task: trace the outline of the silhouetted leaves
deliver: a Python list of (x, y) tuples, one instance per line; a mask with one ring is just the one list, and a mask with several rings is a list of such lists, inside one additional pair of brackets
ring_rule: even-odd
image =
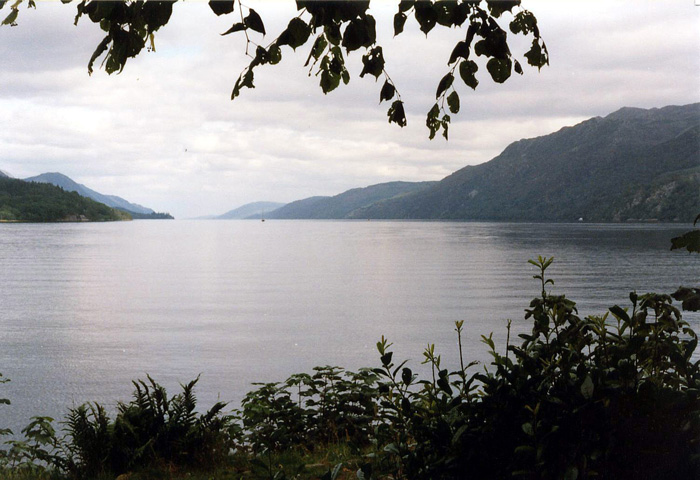
[(479, 82), (476, 78), (475, 74), (478, 70), (478, 66), (475, 62), (471, 61), (464, 61), (460, 63), (459, 68), (460, 77), (461, 77), (465, 84), (475, 90)]
[[(258, 66), (278, 64), (282, 59), (281, 46), (287, 45), (294, 50), (305, 44), (313, 34), (315, 39), (305, 63), (320, 78), (319, 85), (325, 94), (351, 79), (342, 54), (364, 49), (360, 77), (370, 74), (376, 78), (385, 75), (385, 86), (380, 94), (380, 102), (395, 97), (397, 86), (389, 80), (381, 47), (376, 44), (376, 21), (369, 11), (369, 1), (336, 2), (330, 1), (298, 0), (296, 4), (300, 14), (291, 20), (278, 37), (267, 46), (258, 45), (246, 35), (246, 53), (253, 58), (234, 85), (231, 98), (237, 97), (243, 87), (253, 88), (253, 69)], [(437, 26), (448, 28), (466, 26), (466, 37), (453, 46), (447, 65), (458, 65), (460, 78), (474, 90), (478, 84), (476, 63), (469, 60), (473, 48), (476, 55), (485, 57), (488, 72), (495, 82), (502, 83), (510, 77), (512, 70), (519, 74), (523, 73), (522, 65), (511, 57), (506, 31), (497, 22), (504, 12), (512, 12), (519, 1), (487, 1), (485, 5), (481, 2), (441, 0), (435, 1), (402, 0), (393, 18), (394, 36), (402, 33), (409, 18), (413, 16), (421, 31), (426, 35)], [(148, 50), (155, 50), (154, 33), (171, 19), (173, 2), (161, 0), (130, 2), (108, 2), (84, 0), (77, 4), (76, 22), (85, 14), (106, 33), (88, 62), (88, 72), (92, 73), (94, 64), (100, 57), (107, 73), (121, 72), (127, 60), (141, 52), (148, 45)], [(508, 29), (514, 34), (535, 36), (526, 56), (529, 65), (540, 68), (548, 63), (548, 53), (540, 35), (535, 16), (529, 11), (521, 10), (514, 13)], [(439, 116), (428, 115), (432, 138), (440, 127), (446, 137), (450, 117), (444, 111), (444, 96), (452, 86), (455, 67), (439, 81), (436, 97), (442, 98)], [(234, 23), (222, 35), (243, 31), (254, 31), (266, 36), (264, 21), (254, 9), (242, 5), (242, 20)], [(229, 14), (235, 10), (235, 0), (208, 1), (210, 9), (218, 16)], [(404, 124), (403, 103), (399, 101), (388, 113), (391, 123)], [(459, 96), (453, 91), (447, 100), (447, 107), (452, 114), (459, 112)], [(2, 24), (16, 24), (17, 3)], [(329, 46), (340, 48), (334, 52)]]
[(504, 59), (492, 58), (487, 62), (487, 68), (493, 80), (498, 83), (503, 83), (510, 77), (511, 73), (512, 63), (509, 58)]
[(212, 11), (218, 16), (226, 14), (232, 13), (234, 9), (234, 0), (212, 0), (208, 2)]
[(252, 9), (249, 9), (249, 13), (244, 19), (244, 23), (247, 27), (264, 35), (266, 33), (262, 19), (256, 11)]
[(395, 123), (401, 127), (403, 127), (407, 125), (403, 102), (399, 100), (395, 100), (388, 111), (388, 119), (389, 123)]
[(452, 73), (448, 73), (441, 79), (438, 85), (436, 93), (436, 98), (439, 98), (452, 84), (454, 80), (454, 77)]
[(394, 36), (398, 35), (403, 32), (407, 17), (403, 12), (399, 12), (395, 14), (393, 22), (394, 28)]
[(311, 33), (311, 29), (308, 24), (299, 18), (296, 17), (291, 20), (286, 28), (279, 37), (276, 43), (279, 45), (289, 45), (293, 50), (307, 42)]
[(450, 65), (458, 60), (459, 58), (468, 59), (470, 52), (470, 48), (468, 44), (463, 41), (459, 41), (456, 45), (451, 54), (448, 63)]
[(241, 31), (245, 30), (247, 28), (243, 23), (237, 22), (239, 23), (234, 23), (231, 28), (228, 29), (228, 30), (221, 34), (222, 36)]
[(459, 96), (456, 91), (453, 91), (447, 98), (447, 102), (451, 113), (456, 114), (459, 112), (460, 108), (460, 101)]
[(374, 18), (368, 15), (361, 18), (350, 21), (345, 30), (342, 39), (342, 46), (349, 52), (359, 49), (361, 47), (369, 47), (375, 43), (376, 37), (376, 27)]
[(362, 57), (363, 67), (359, 77), (364, 77), (365, 74), (370, 74), (377, 78), (382, 74), (384, 66), (384, 59), (382, 49), (379, 45), (371, 49), (367, 54)]
[(385, 100), (390, 100), (395, 94), (395, 87), (387, 80), (384, 84), (381, 90), (380, 95), (380, 103)]

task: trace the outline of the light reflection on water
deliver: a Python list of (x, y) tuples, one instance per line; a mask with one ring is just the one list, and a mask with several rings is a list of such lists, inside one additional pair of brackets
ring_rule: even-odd
[[(106, 224), (0, 224), (0, 372), (13, 380), (0, 390), (14, 405), (0, 407), (0, 426), (19, 427), (32, 415), (62, 416), (68, 407), (93, 400), (111, 406), (130, 397), (131, 380), (149, 373), (170, 390), (202, 373), (198, 393), (204, 407), (221, 398), (237, 404), (253, 381), (275, 381), (317, 365), (340, 365), (353, 369), (379, 363), (374, 344), (384, 334), (394, 343), (395, 358), (411, 358), (414, 370), (428, 341), (436, 344), (447, 364), (457, 364), (453, 321), (464, 319), (467, 332), (465, 351), (467, 359), (488, 360), (478, 335), (493, 332), (498, 346), (505, 344), (505, 319), (512, 318), (517, 332), (529, 329), (522, 312), (539, 288), (527, 260), (541, 254), (557, 258), (549, 273), (557, 282), (552, 290), (577, 301), (581, 315), (601, 314), (611, 305), (625, 301), (631, 290), (671, 293), (680, 285), (698, 285), (700, 256), (669, 251), (669, 239), (688, 228), (658, 225), (512, 224), (439, 222), (247, 221), (138, 221)], [(698, 315), (685, 315), (696, 330), (700, 330)]]

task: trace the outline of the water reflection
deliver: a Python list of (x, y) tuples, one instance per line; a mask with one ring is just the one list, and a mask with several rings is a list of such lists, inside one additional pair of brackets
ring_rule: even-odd
[[(383, 334), (395, 343), (396, 358), (412, 358), (415, 367), (427, 342), (436, 343), (446, 362), (457, 361), (453, 321), (465, 319), (467, 357), (487, 360), (478, 335), (492, 331), (498, 345), (505, 343), (505, 320), (512, 317), (516, 329), (528, 329), (522, 311), (538, 289), (526, 260), (540, 254), (557, 257), (550, 271), (556, 282), (554, 289), (577, 301), (582, 315), (603, 313), (608, 306), (625, 300), (630, 290), (669, 292), (681, 284), (696, 284), (700, 257), (668, 251), (669, 239), (685, 229), (660, 225), (551, 225), (438, 222), (210, 221), (140, 222), (110, 224), (0, 225), (0, 371), (14, 380), (3, 389), (14, 405), (0, 409), (0, 423), (17, 428), (34, 414), (62, 415), (67, 407), (93, 399), (109, 405), (129, 397), (131, 380), (150, 372), (169, 389), (202, 373), (199, 396), (204, 406), (220, 399), (238, 401), (253, 381), (283, 380), (288, 374), (325, 363), (357, 368), (377, 363), (374, 345)], [(698, 330), (698, 316), (687, 316)]]

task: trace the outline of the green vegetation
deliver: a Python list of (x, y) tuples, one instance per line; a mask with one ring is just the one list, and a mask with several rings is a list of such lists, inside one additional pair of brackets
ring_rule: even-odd
[(509, 335), (505, 346), (496, 347), (491, 335), (481, 337), (492, 357), (490, 369), (476, 369), (462, 357), (463, 322), (456, 322), (459, 369), (448, 372), (432, 344), (423, 352), (429, 375), (420, 379), (405, 362), (397, 363), (386, 338), (377, 343), (381, 366), (353, 372), (330, 366), (314, 368), (313, 373), (293, 375), (284, 382), (259, 384), (245, 396), (240, 409), (225, 414), (225, 404), (218, 403), (205, 413), (196, 413), (195, 379), (172, 398), (152, 379), (134, 382), (133, 401), (119, 405), (113, 420), (100, 405), (90, 404), (71, 409), (65, 421), (66, 436), (58, 438), (49, 419), (37, 416), (23, 432), (25, 439), (7, 442), (9, 448), (0, 452), (0, 473), (5, 478), (63, 478), (70, 479), (119, 478), (140, 479), (171, 478), (234, 479), (348, 478), (371, 479), (594, 479), (695, 479), (700, 471), (700, 362), (691, 359), (699, 340), (673, 304), (674, 299), (693, 311), (700, 305), (687, 302), (698, 289), (681, 289), (673, 295), (630, 294), (628, 309), (613, 305), (605, 315), (579, 318), (575, 302), (547, 291), (554, 282), (545, 275), (553, 260), (540, 257), (532, 262), (542, 293), (531, 302), (524, 317), (533, 323), (532, 331), (513, 344)]
[(174, 217), (168, 213), (164, 212), (142, 213), (135, 212), (124, 209), (123, 208), (115, 207), (115, 209), (123, 212), (128, 215), (133, 219), (149, 219), (153, 220), (168, 219), (174, 219)]
[(37, 183), (8, 178), (0, 178), (0, 221), (43, 222), (78, 221), (104, 221), (127, 220), (132, 219), (129, 215), (111, 208), (107, 206), (73, 192), (67, 192), (60, 188), (49, 184)]

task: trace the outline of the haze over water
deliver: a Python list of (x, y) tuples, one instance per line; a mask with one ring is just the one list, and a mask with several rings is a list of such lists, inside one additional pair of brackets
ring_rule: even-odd
[[(506, 318), (512, 318), (517, 332), (531, 328), (522, 311), (540, 290), (527, 259), (542, 255), (556, 257), (548, 273), (556, 281), (551, 291), (577, 301), (581, 316), (604, 313), (609, 306), (625, 302), (630, 291), (671, 293), (680, 285), (697, 286), (700, 256), (669, 251), (670, 238), (688, 230), (687, 226), (649, 225), (524, 224), (444, 222), (258, 221), (138, 221), (96, 224), (2, 224), (0, 232), (0, 372), (13, 381), (0, 387), (0, 397), (10, 397), (13, 405), (0, 408), (0, 424), (19, 430), (32, 415), (49, 415), (61, 419), (69, 407), (93, 400), (111, 407), (131, 394), (131, 380), (150, 374), (174, 395), (178, 385), (202, 374), (197, 394), (204, 409), (220, 398), (236, 405), (254, 382), (282, 381), (290, 374), (321, 365), (339, 365), (352, 369), (379, 364), (375, 344), (383, 334), (394, 343), (395, 359), (410, 358), (414, 370), (420, 363), (425, 345), (433, 342), (448, 366), (457, 362), (454, 320), (465, 320), (467, 359), (489, 360), (478, 336), (493, 331), (498, 348), (504, 348)], [(696, 330), (700, 330), (699, 315), (684, 314)]]

